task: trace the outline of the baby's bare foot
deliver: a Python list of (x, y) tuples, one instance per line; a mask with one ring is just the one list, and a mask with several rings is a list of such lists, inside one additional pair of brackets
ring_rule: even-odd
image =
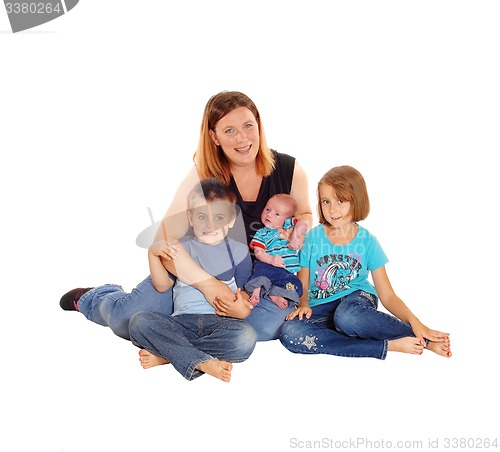
[(260, 294), (261, 290), (260, 288), (256, 288), (252, 293), (252, 294), (248, 301), (254, 306), (258, 304), (260, 301)]
[(388, 351), (396, 351), (411, 354), (421, 354), (423, 350), (424, 346), (424, 342), (420, 339), (415, 337), (406, 337), (394, 340), (388, 341)]
[(229, 382), (231, 377), (232, 364), (230, 362), (213, 359), (200, 364), (196, 368), (202, 372), (203, 372), (221, 380), (225, 382)]
[(432, 342), (430, 341), (426, 347), (428, 349), (441, 356), (447, 357), (448, 358), (452, 356), (451, 348), (450, 347), (450, 342), (449, 340), (445, 342)]
[(270, 299), (281, 309), (285, 309), (287, 306), (288, 308), (288, 300), (281, 296), (271, 295), (270, 294)]
[(169, 361), (161, 357), (155, 355), (144, 349), (139, 350), (139, 360), (143, 368), (146, 369), (160, 365), (169, 364)]

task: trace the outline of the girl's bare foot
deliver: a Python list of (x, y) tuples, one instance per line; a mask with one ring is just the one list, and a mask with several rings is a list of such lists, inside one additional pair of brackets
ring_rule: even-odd
[(398, 339), (388, 341), (388, 351), (395, 351), (407, 353), (412, 354), (420, 354), (423, 352), (424, 344), (425, 344), (421, 339), (414, 337), (408, 336), (410, 337), (405, 337)]
[(441, 356), (447, 357), (448, 358), (452, 356), (452, 353), (450, 347), (450, 340), (443, 342), (435, 342), (429, 341), (427, 346), (425, 347), (428, 349), (432, 351)]
[(198, 370), (221, 380), (225, 382), (229, 382), (231, 377), (232, 364), (230, 362), (213, 359), (200, 364), (197, 367)]
[(144, 349), (139, 350), (139, 360), (143, 368), (146, 369), (160, 365), (169, 364), (169, 361), (161, 357), (155, 355)]

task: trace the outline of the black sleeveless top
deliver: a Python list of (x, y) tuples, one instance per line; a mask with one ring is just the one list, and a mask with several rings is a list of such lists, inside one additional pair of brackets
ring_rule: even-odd
[[(233, 178), (231, 177), (229, 186), (236, 196), (238, 205), (242, 215), (238, 215), (237, 221), (230, 234), (235, 239), (243, 242), (242, 231), (245, 231), (247, 244), (249, 244), (254, 234), (259, 228), (263, 227), (261, 220), (261, 213), (269, 198), (275, 194), (282, 193), (290, 194), (295, 164), (295, 158), (285, 154), (271, 150), (275, 159), (275, 168), (271, 174), (262, 180), (259, 192), (256, 201), (251, 202), (243, 200), (239, 191)], [(241, 223), (242, 220), (245, 226)]]

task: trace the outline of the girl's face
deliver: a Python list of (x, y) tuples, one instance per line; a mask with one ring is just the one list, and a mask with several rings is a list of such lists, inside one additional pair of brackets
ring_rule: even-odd
[(235, 219), (234, 210), (232, 204), (227, 201), (213, 201), (193, 208), (188, 211), (188, 217), (189, 223), (193, 230), (194, 234), (200, 242), (211, 245), (219, 243), (227, 236), (229, 229), (233, 226)]
[(223, 152), (231, 165), (245, 165), (249, 163), (254, 163), (260, 146), (260, 142), (258, 124), (252, 112), (245, 107), (238, 107), (219, 120), (214, 130), (209, 131), (211, 138), (216, 145), (220, 146)]
[(324, 217), (327, 223), (335, 229), (340, 229), (351, 224), (352, 222), (352, 216), (350, 213), (351, 207), (351, 203), (338, 198), (333, 187), (327, 184), (320, 184), (318, 191), (321, 208)]

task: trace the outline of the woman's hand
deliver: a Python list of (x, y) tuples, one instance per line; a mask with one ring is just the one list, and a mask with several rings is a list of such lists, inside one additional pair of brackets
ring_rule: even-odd
[(280, 238), (285, 240), (289, 241), (293, 231), (293, 228), (289, 228), (285, 229), (280, 227), (278, 230)]
[(291, 249), (297, 251), (301, 249), (304, 244), (304, 237), (293, 237), (295, 238), (291, 238), (287, 246)]
[(251, 310), (253, 306), (248, 300), (247, 296), (243, 297), (242, 294), (241, 289), (237, 289), (235, 296), (233, 293), (233, 300), (228, 299), (217, 296), (214, 302), (214, 306), (216, 310), (216, 314), (225, 317), (230, 317), (240, 319), (244, 319), (249, 315)]

